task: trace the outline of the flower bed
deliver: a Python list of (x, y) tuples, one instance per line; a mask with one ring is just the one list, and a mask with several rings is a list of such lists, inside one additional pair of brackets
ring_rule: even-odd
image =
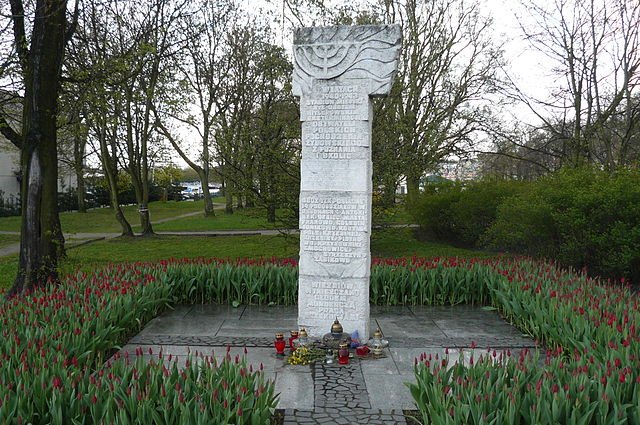
[[(117, 265), (93, 273), (68, 276), (62, 285), (44, 289), (23, 298), (0, 303), (0, 317), (3, 321), (0, 348), (0, 417), (3, 423), (145, 423), (267, 423), (275, 402), (272, 383), (265, 382), (260, 372), (248, 370), (242, 360), (226, 359), (217, 366), (205, 357), (181, 370), (158, 360), (149, 364), (139, 353), (138, 358), (122, 358), (105, 365), (105, 359), (119, 345), (167, 306), (176, 303), (231, 303), (294, 304), (297, 300), (297, 264), (291, 260), (246, 260), (234, 261), (200, 259), (192, 260), (170, 260), (149, 264)], [(552, 265), (523, 260), (412, 259), (375, 259), (372, 264), (370, 295), (373, 304), (492, 304), (521, 329), (552, 349), (540, 360), (526, 356), (489, 362), (486, 356), (469, 367), (459, 364), (449, 369), (426, 358), (416, 366), (417, 383), (411, 389), (425, 423), (581, 423), (615, 423), (624, 419), (640, 425), (640, 349), (638, 297), (623, 289), (604, 286), (581, 275), (561, 271)]]
[[(417, 383), (410, 388), (425, 423), (444, 424), (514, 423), (533, 424), (640, 424), (640, 335), (637, 330), (640, 319), (639, 299), (626, 288), (603, 285), (582, 275), (562, 271), (552, 265), (524, 260), (514, 261), (487, 261), (486, 266), (494, 274), (486, 281), (493, 305), (522, 330), (544, 343), (548, 350), (542, 354), (525, 352), (518, 356), (502, 356), (490, 350), (467, 366), (453, 359), (423, 358), (416, 366)], [(462, 266), (472, 270), (477, 266), (468, 263)]]
[(244, 360), (226, 358), (218, 365), (210, 358), (193, 359), (186, 368), (178, 369), (175, 363), (164, 362), (162, 356), (150, 364), (140, 351), (135, 358), (117, 358), (105, 364), (105, 358), (132, 333), (139, 329), (175, 298), (171, 292), (176, 288), (166, 280), (156, 278), (166, 265), (137, 264), (111, 267), (91, 275), (81, 274), (67, 277), (62, 285), (43, 289), (25, 297), (0, 303), (0, 316), (2, 320), (2, 338), (0, 345), (0, 423), (5, 424), (91, 424), (95, 423), (130, 424), (268, 423), (276, 403), (272, 384), (265, 381), (260, 371), (247, 370)]

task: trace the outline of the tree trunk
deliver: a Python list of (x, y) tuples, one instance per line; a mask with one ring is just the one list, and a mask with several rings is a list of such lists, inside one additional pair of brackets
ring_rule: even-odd
[(255, 206), (255, 196), (253, 192), (249, 191), (247, 191), (245, 197), (245, 207), (248, 208), (254, 208)]
[(132, 237), (134, 235), (131, 227), (123, 212), (123, 211), (118, 202), (117, 195), (116, 193), (115, 199), (112, 199), (112, 206), (115, 212), (115, 217), (121, 227), (121, 236), (128, 236)]
[(86, 213), (85, 193), (86, 191), (84, 177), (84, 158), (87, 136), (85, 132), (78, 134), (74, 134), (73, 152), (74, 150), (73, 167), (77, 182), (77, 192), (78, 212), (82, 213)]
[(233, 198), (231, 190), (229, 186), (230, 186), (226, 178), (223, 182), (223, 187), (225, 199), (225, 214), (233, 214)]
[(77, 182), (77, 191), (78, 213), (86, 213), (87, 209), (85, 199), (85, 193), (86, 191), (83, 168), (79, 169), (76, 166), (75, 171)]
[(149, 189), (148, 166), (147, 137), (147, 132), (145, 131), (141, 148), (142, 152), (142, 174), (141, 178), (142, 188), (142, 201), (139, 205), (139, 210), (141, 218), (142, 236), (150, 236), (154, 235), (148, 206), (149, 202)]
[(199, 173), (198, 173), (200, 178), (202, 191), (203, 191), (204, 207), (204, 213), (205, 217), (215, 216), (211, 195), (209, 190), (207, 170), (201, 169)]
[(150, 213), (148, 207), (148, 203), (144, 202), (140, 204), (138, 210), (140, 215), (140, 219), (142, 231), (142, 236), (152, 236), (154, 233), (151, 222), (150, 217)]
[[(112, 157), (109, 153), (108, 147), (105, 135), (106, 131), (106, 122), (103, 122), (102, 133), (100, 137), (101, 163), (102, 161), (103, 168), (109, 187), (111, 205), (115, 213), (115, 217), (121, 227), (121, 236), (133, 236), (133, 231), (125, 216), (119, 204), (117, 182), (117, 174), (116, 172), (117, 162), (116, 156)], [(117, 131), (117, 126), (114, 126), (114, 138)], [(114, 142), (114, 153), (116, 148)]]
[(407, 182), (407, 199), (410, 203), (416, 200), (420, 192), (419, 185), (420, 179), (419, 175), (407, 174), (406, 178)]
[(22, 215), (20, 251), (17, 276), (7, 296), (19, 295), (50, 282), (58, 282), (57, 266), (59, 255), (64, 254), (64, 240), (61, 229), (57, 207), (57, 184), (58, 180), (57, 157), (57, 128), (56, 124), (59, 83), (64, 48), (66, 0), (36, 1), (30, 47), (25, 46), (24, 28), (24, 10), (20, 1), (12, 0), (11, 5), (16, 43), (22, 66), (25, 94), (23, 103), (21, 161), (22, 170), (21, 191)]
[(115, 213), (115, 217), (121, 227), (121, 236), (133, 236), (133, 231), (131, 226), (127, 220), (119, 204), (117, 182), (117, 178), (113, 169), (110, 165), (105, 165), (105, 160), (110, 161), (109, 155), (103, 153), (103, 166), (109, 186), (111, 205)]
[(237, 209), (243, 209), (244, 207), (243, 198), (244, 200), (243, 193), (240, 191), (238, 191), (238, 193), (236, 197), (237, 199), (237, 206), (236, 204)]
[(276, 221), (276, 207), (275, 203), (270, 202), (267, 206), (267, 222), (270, 223), (275, 223)]
[(396, 187), (397, 189), (395, 178), (389, 178), (385, 180), (385, 185), (382, 191), (382, 197), (381, 201), (383, 206), (387, 208), (391, 208), (395, 206)]

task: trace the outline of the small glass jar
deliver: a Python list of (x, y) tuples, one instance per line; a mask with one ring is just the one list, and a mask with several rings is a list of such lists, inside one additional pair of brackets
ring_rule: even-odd
[(294, 345), (296, 348), (305, 347), (309, 344), (309, 339), (308, 334), (305, 328), (301, 328), (299, 332), (299, 334), (298, 338), (294, 341)]
[(383, 348), (388, 345), (387, 341), (383, 339), (381, 330), (377, 328), (372, 337), (367, 344), (371, 349), (373, 354), (378, 355), (382, 354)]
[(289, 347), (292, 352), (296, 350), (296, 347), (295, 342), (299, 337), (299, 332), (296, 330), (291, 330), (290, 333), (290, 337), (288, 341), (288, 343)]
[(348, 344), (346, 343), (342, 343), (338, 346), (340, 347), (338, 353), (338, 363), (342, 365), (350, 364), (349, 363), (349, 353)]
[(282, 333), (276, 333), (275, 336), (274, 345), (276, 350), (276, 354), (279, 355), (283, 355), (285, 354), (286, 342)]
[(334, 362), (334, 355), (333, 350), (329, 349), (326, 351), (325, 362), (327, 364), (333, 364)]

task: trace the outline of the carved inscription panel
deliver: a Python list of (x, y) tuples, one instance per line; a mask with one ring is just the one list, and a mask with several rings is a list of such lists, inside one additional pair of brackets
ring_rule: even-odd
[(305, 122), (302, 127), (303, 133), (303, 155), (308, 158), (330, 160), (341, 160), (368, 159), (369, 156), (368, 145), (370, 139), (368, 122), (362, 121), (344, 120), (342, 121), (317, 121)]
[(368, 248), (369, 228), (368, 200), (364, 197), (338, 197), (303, 195), (300, 200), (300, 229), (302, 230), (301, 249), (311, 253), (314, 260), (321, 263), (328, 263), (347, 264), (356, 259), (366, 258), (369, 254), (364, 248)]
[(365, 120), (369, 120), (369, 99), (368, 95), (363, 87), (355, 82), (353, 83), (342, 83), (335, 81), (317, 80), (314, 83), (312, 92), (301, 99), (301, 121), (344, 121)]
[(328, 317), (334, 317), (344, 318), (353, 315), (359, 308), (366, 296), (363, 291), (368, 289), (367, 285), (358, 280), (346, 279), (314, 279), (301, 286), (301, 294), (304, 300), (306, 300), (304, 314), (305, 319), (324, 319)]
[(364, 286), (361, 282), (356, 282), (341, 280), (317, 280), (304, 288), (304, 297), (308, 300), (307, 307), (311, 307), (305, 316), (310, 319), (317, 319), (329, 317), (344, 317), (355, 310), (356, 306), (356, 301), (362, 297), (361, 291)]

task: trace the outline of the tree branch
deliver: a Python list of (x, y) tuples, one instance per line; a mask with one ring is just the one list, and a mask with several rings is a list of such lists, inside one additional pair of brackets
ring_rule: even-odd
[(6, 120), (5, 116), (0, 115), (0, 133), (8, 140), (19, 149), (23, 148), (22, 147), (22, 136), (11, 127)]

